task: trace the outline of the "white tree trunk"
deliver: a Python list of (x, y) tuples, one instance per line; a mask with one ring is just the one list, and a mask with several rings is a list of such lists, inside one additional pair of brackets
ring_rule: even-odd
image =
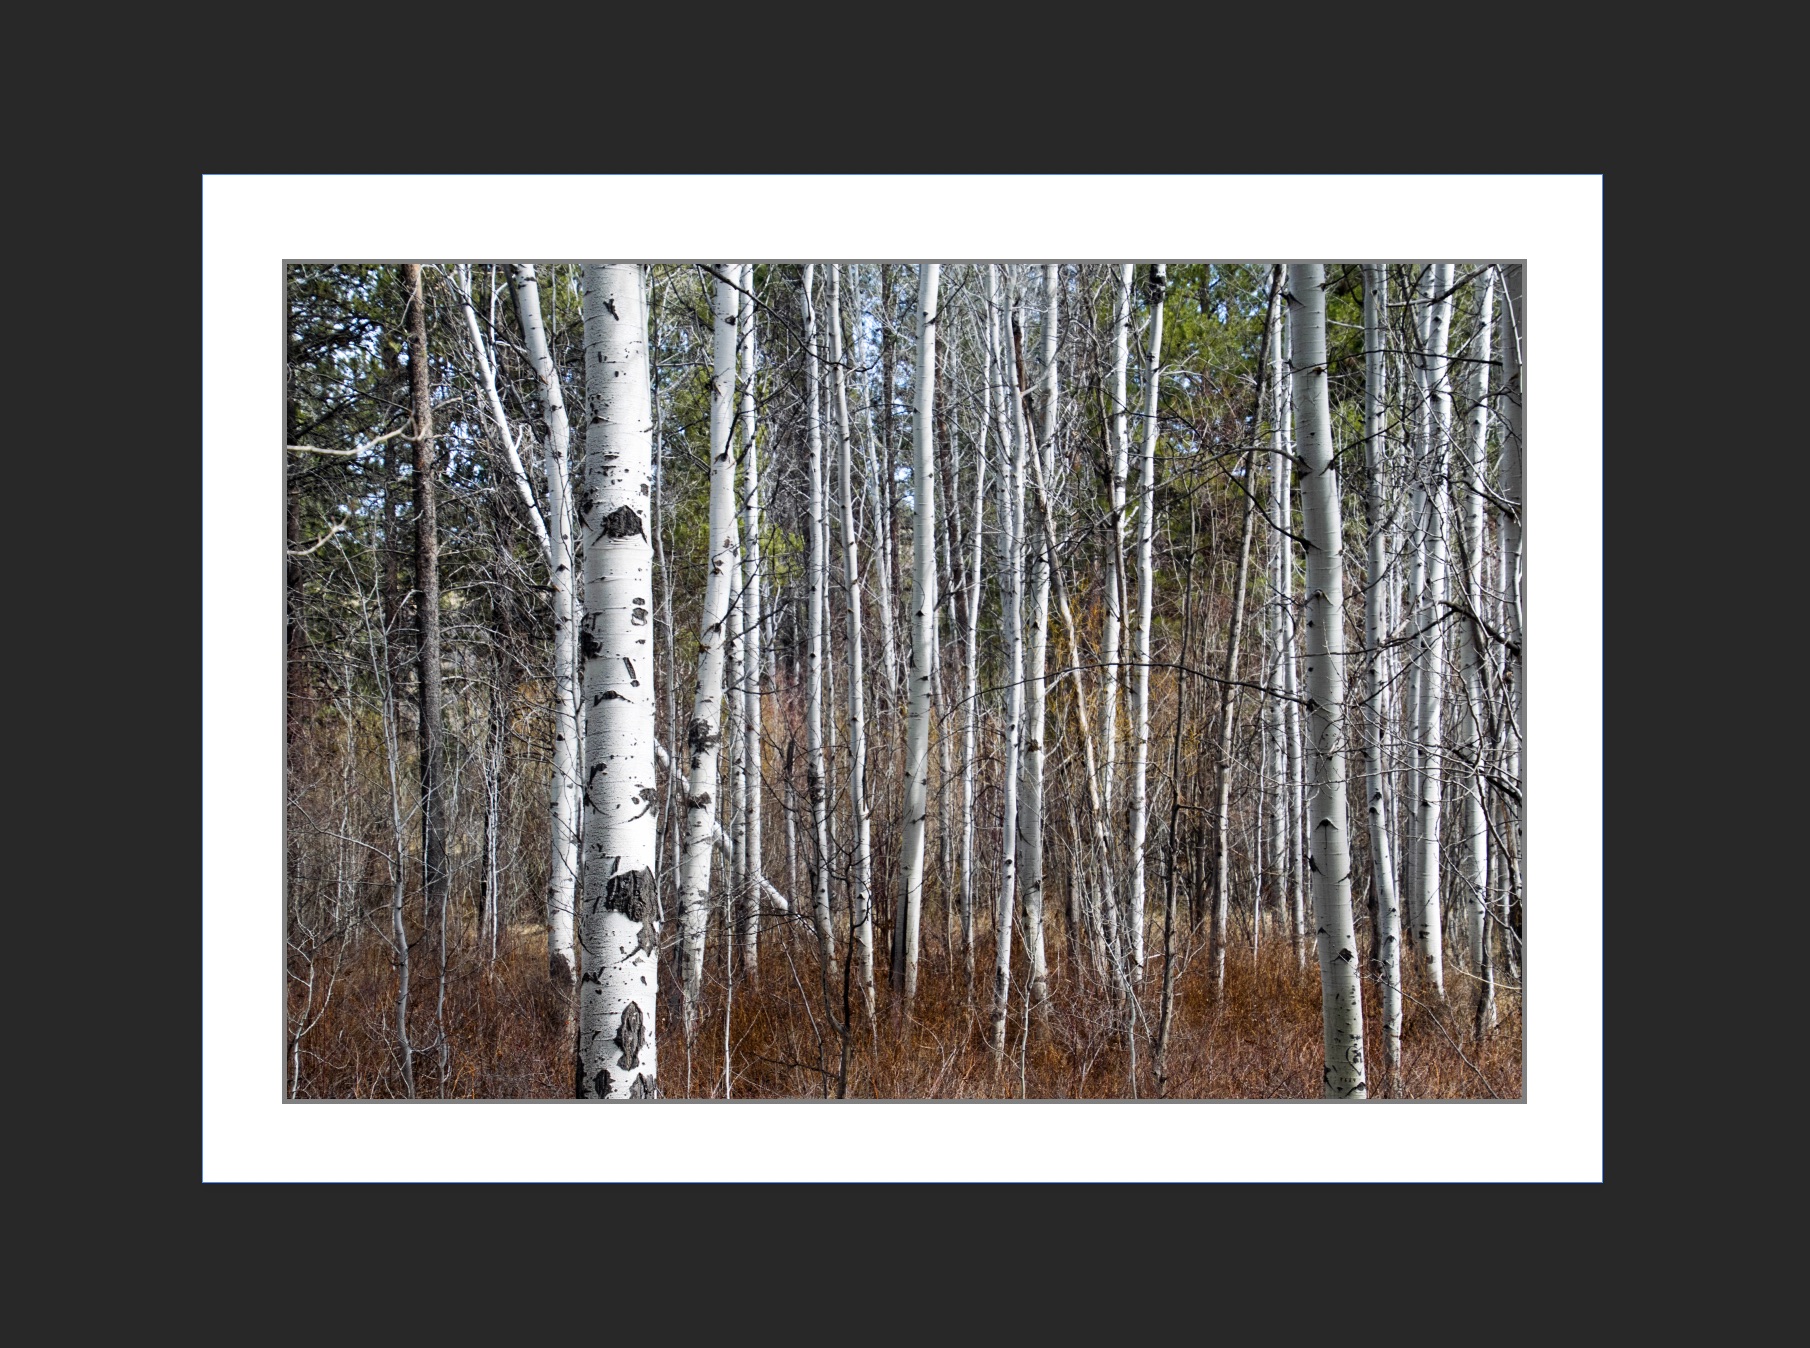
[(574, 977), (574, 912), (578, 865), (579, 739), (575, 634), (579, 617), (574, 590), (572, 512), (568, 489), (569, 426), (559, 379), (550, 354), (542, 319), (535, 273), (531, 264), (512, 265), (511, 280), (530, 359), (537, 377), (543, 416), (547, 425), (545, 472), (547, 485), (551, 599), (554, 622), (554, 764), (550, 788), (552, 823), (547, 905), (549, 973), (556, 982), (569, 987)]
[(1481, 971), (1487, 934), (1486, 857), (1487, 851), (1483, 771), (1485, 766), (1482, 722), (1484, 699), (1480, 618), (1484, 615), (1483, 572), (1483, 489), (1485, 474), (1488, 394), (1495, 277), (1493, 271), (1485, 275), (1472, 357), (1474, 374), (1468, 434), (1458, 448), (1461, 463), (1455, 503), (1459, 516), (1460, 598), (1468, 613), (1458, 617), (1456, 635), (1464, 693), (1458, 754), (1467, 766), (1463, 789), (1461, 874), (1470, 968)]
[(688, 1041), (694, 1035), (702, 978), (712, 856), (728, 606), (739, 570), (739, 546), (734, 489), (734, 453), (729, 439), (734, 414), (738, 340), (737, 325), (738, 295), (731, 278), (736, 274), (733, 264), (717, 264), (713, 322), (714, 341), (709, 428), (711, 476), (708, 522), (709, 565), (700, 626), (698, 674), (692, 714), (687, 731), (688, 773), (684, 841), (677, 910), (681, 925), (682, 1025)]
[[(1048, 534), (1047, 521), (1040, 521), (1035, 543), (1025, 554), (1032, 591), (1025, 727), (1021, 737), (1018, 836), (1018, 869), (1022, 890), (1020, 907), (1030, 971), (1032, 1004), (1042, 1007), (1048, 998), (1043, 925), (1043, 798), (1047, 696), (1046, 676), (1053, 539)], [(1041, 462), (1032, 464), (1032, 482), (1052, 469), (1058, 393), (1056, 353), (1059, 268), (1053, 264), (1043, 267), (1046, 298), (1043, 333), (1045, 399), (1043, 435), (1031, 445), (1028, 422), (1020, 427), (1032, 456)], [(1015, 346), (1022, 339), (1015, 331)]]
[(1363, 1099), (1366, 1093), (1362, 1004), (1350, 882), (1351, 854), (1347, 818), (1344, 736), (1344, 639), (1341, 511), (1332, 442), (1325, 331), (1324, 268), (1319, 263), (1289, 267), (1293, 377), (1301, 462), (1304, 535), (1308, 541), (1305, 612), (1305, 647), (1312, 745), (1313, 788), (1309, 806), (1309, 857), (1322, 989), (1325, 1095), (1331, 1099)]
[[(1286, 768), (1285, 797), (1293, 947), (1298, 967), (1305, 968), (1306, 943), (1305, 796), (1303, 737), (1300, 708), (1299, 659), (1295, 622), (1293, 541), (1285, 534), (1279, 536), (1279, 633), (1282, 654), (1283, 710)], [(1291, 323), (1279, 326), (1275, 343), (1278, 402), (1276, 437), (1282, 451), (1277, 457), (1281, 465), (1279, 520), (1285, 530), (1292, 530), (1294, 445), (1290, 432), (1291, 400), (1282, 372), (1290, 360)]]
[[(1511, 727), (1504, 775), (1519, 788), (1521, 783), (1520, 747), (1523, 743), (1523, 661), (1522, 540), (1523, 460), (1524, 268), (1519, 264), (1503, 266), (1503, 332), (1502, 443), (1498, 470), (1499, 526), (1505, 632), (1513, 644), (1506, 657)], [(1512, 844), (1516, 856), (1522, 855), (1522, 811), (1509, 801), (1505, 806), (1512, 817)], [(1509, 920), (1512, 891), (1503, 919)]]
[(494, 371), (471, 298), (469, 265), (461, 265), (458, 270), (459, 293), (468, 333), (472, 340), (485, 395), (483, 409), (489, 413), (493, 428), (504, 451), (505, 465), (521, 499), (543, 557), (551, 562), (552, 548), (545, 520), (520, 454), (519, 437), (512, 432), (496, 386)]
[(1128, 459), (1127, 373), (1133, 264), (1125, 263), (1120, 266), (1114, 333), (1110, 428), (1111, 461), (1109, 488), (1112, 533), (1110, 574), (1107, 587), (1102, 645), (1101, 731), (1102, 753), (1101, 795), (1105, 808), (1111, 814), (1117, 751), (1117, 724), (1120, 646), (1123, 621), (1121, 606), (1126, 589), (1124, 558), (1125, 554)]
[(838, 434), (841, 537), (848, 616), (847, 652), (851, 762), (850, 779), (851, 805), (856, 830), (856, 884), (853, 932), (857, 973), (867, 1019), (872, 1021), (875, 1011), (873, 950), (871, 838), (865, 775), (867, 750), (864, 693), (865, 666), (862, 636), (861, 572), (852, 487), (850, 422), (844, 375), (844, 349), (840, 310), (839, 266), (829, 266), (831, 288), (830, 303), (833, 356), (833, 384)]
[(822, 440), (818, 414), (819, 396), (812, 265), (806, 263), (802, 272), (802, 309), (805, 339), (806, 407), (809, 487), (808, 522), (806, 724), (808, 793), (812, 811), (814, 846), (813, 918), (819, 947), (822, 983), (827, 1007), (831, 996), (831, 979), (835, 961), (835, 936), (831, 919), (829, 872), (831, 858), (828, 837), (828, 794), (824, 752), (823, 701), (825, 598), (828, 577)]
[(968, 582), (962, 791), (961, 920), (967, 995), (972, 1002), (975, 979), (975, 944), (974, 911), (978, 886), (975, 871), (975, 798), (980, 691), (978, 634), (982, 592), (983, 529), (986, 482), (986, 454), (995, 401), (992, 385), (994, 368), (993, 313), (989, 307), (987, 340), (983, 344), (983, 402), (975, 447), (975, 470), (971, 540), (972, 557)]
[(1424, 515), (1425, 573), (1418, 617), (1420, 670), (1415, 736), (1419, 751), (1416, 845), (1419, 850), (1413, 877), (1416, 946), (1440, 1000), (1444, 1001), (1443, 934), (1439, 856), (1442, 771), (1439, 763), (1446, 663), (1444, 657), (1446, 578), (1445, 518), (1447, 514), (1445, 485), (1449, 445), (1450, 403), (1446, 358), (1451, 309), (1452, 263), (1432, 267), (1432, 291), (1423, 379), (1429, 415), (1422, 467), (1427, 483)]
[(584, 530), (586, 615), (581, 632), (586, 710), (585, 850), (576, 1096), (581, 1099), (657, 1098), (659, 1091), (655, 1035), (659, 938), (655, 892), (656, 818), (654, 651), (651, 638), (652, 548), (649, 516), (652, 469), (652, 430), (645, 299), (638, 265), (585, 267), (585, 467), (579, 527)]
[(761, 507), (754, 382), (756, 360), (753, 264), (744, 264), (740, 323), (743, 338), (741, 419), (744, 454), (745, 507), (743, 608), (745, 708), (743, 733), (746, 779), (744, 815), (747, 896), (744, 916), (742, 961), (745, 976), (752, 980), (758, 977), (761, 897), (764, 880), (762, 856), (762, 700)]
[(1002, 773), (1001, 872), (995, 915), (995, 967), (990, 1044), (995, 1065), (1002, 1059), (1010, 989), (1010, 967), (1018, 852), (1018, 798), (1024, 694), (1024, 650), (1022, 606), (1024, 499), (1026, 467), (1026, 445), (1014, 363), (1001, 341), (1002, 310), (998, 266), (988, 264), (988, 344), (1001, 378), (1004, 397), (995, 412), (1006, 481), (1002, 502), (1000, 583), (1003, 633), (1007, 643), (1005, 745)]
[(935, 549), (935, 461), (932, 427), (939, 264), (929, 263), (919, 267), (919, 329), (913, 426), (913, 592), (911, 606), (911, 663), (908, 675), (908, 719), (905, 758), (905, 795), (901, 830), (899, 934), (894, 938), (893, 978), (903, 1011), (908, 1015), (916, 992), (928, 787), (930, 697), (935, 633), (936, 586)]
[(1147, 771), (1150, 732), (1149, 687), (1153, 601), (1153, 546), (1156, 499), (1155, 454), (1158, 437), (1157, 417), (1166, 276), (1166, 267), (1161, 262), (1152, 267), (1149, 291), (1150, 316), (1138, 540), (1137, 569), (1139, 590), (1136, 635), (1134, 712), (1135, 756), (1131, 813), (1131, 891), (1129, 899), (1130, 939), (1134, 980), (1141, 980), (1145, 962), (1146, 869), (1144, 856), (1148, 818)]
[(1366, 462), (1369, 480), (1369, 532), (1365, 619), (1366, 700), (1365, 743), (1369, 764), (1367, 811), (1376, 902), (1375, 958), (1380, 972), (1386, 1082), (1393, 1095), (1400, 1072), (1402, 1008), (1401, 971), (1401, 914), (1394, 873), (1394, 855), (1383, 786), (1386, 777), (1383, 753), (1386, 692), (1381, 672), (1381, 647), (1386, 631), (1384, 597), (1390, 565), (1385, 550), (1387, 533), (1384, 485), (1385, 450), (1384, 439), (1384, 320), (1387, 305), (1386, 268), (1368, 263), (1363, 267), (1366, 360), (1365, 411)]

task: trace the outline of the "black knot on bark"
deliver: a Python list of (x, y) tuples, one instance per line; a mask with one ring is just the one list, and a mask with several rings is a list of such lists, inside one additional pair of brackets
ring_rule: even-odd
[(644, 867), (638, 870), (614, 874), (606, 881), (603, 905), (606, 910), (621, 912), (632, 921), (640, 922), (647, 916), (654, 887), (654, 879), (651, 869)]
[(623, 538), (631, 536), (646, 536), (641, 515), (626, 503), (619, 506), (603, 518), (599, 523), (600, 536), (607, 538)]
[(624, 1008), (614, 1042), (622, 1051), (617, 1066), (631, 1071), (639, 1065), (639, 1052), (644, 1042), (643, 1015), (638, 1004), (632, 1001)]

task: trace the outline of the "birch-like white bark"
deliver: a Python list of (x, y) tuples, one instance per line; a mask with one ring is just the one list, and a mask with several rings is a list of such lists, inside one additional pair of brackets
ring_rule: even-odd
[(988, 346), (1004, 392), (995, 412), (1006, 482), (1002, 500), (1000, 588), (1003, 632), (1007, 643), (1005, 740), (1002, 770), (1001, 867), (994, 922), (996, 945), (990, 1044), (995, 1066), (1002, 1060), (1010, 990), (1010, 969), (1018, 854), (1018, 799), (1024, 702), (1024, 645), (1022, 599), (1024, 499), (1026, 447), (1014, 362), (1001, 342), (1002, 304), (998, 265), (988, 264)]
[(935, 461), (932, 427), (939, 264), (929, 263), (919, 267), (919, 325), (913, 425), (913, 589), (911, 605), (911, 662), (907, 679), (908, 717), (905, 757), (905, 789), (901, 832), (899, 929), (894, 942), (893, 979), (903, 1012), (908, 1016), (916, 993), (928, 790), (930, 700), (937, 597), (935, 557)]
[(1119, 269), (1118, 299), (1115, 312), (1110, 423), (1110, 469), (1109, 492), (1112, 531), (1110, 579), (1107, 588), (1102, 643), (1102, 686), (1101, 691), (1102, 801), (1111, 814), (1117, 753), (1117, 722), (1123, 597), (1128, 587), (1125, 582), (1126, 507), (1129, 450), (1127, 404), (1127, 374), (1133, 265), (1125, 262)]
[(1386, 459), (1384, 446), (1386, 267), (1368, 263), (1363, 267), (1366, 364), (1365, 405), (1365, 440), (1369, 493), (1368, 577), (1365, 592), (1365, 644), (1366, 686), (1365, 747), (1369, 763), (1366, 807), (1376, 901), (1375, 959), (1379, 970), (1386, 1081), (1390, 1094), (1395, 1093), (1400, 1072), (1402, 1009), (1401, 968), (1401, 914), (1394, 873), (1394, 853), (1385, 806), (1383, 740), (1386, 701), (1381, 669), (1381, 648), (1386, 631), (1384, 596), (1391, 579), (1385, 548), (1387, 533), (1384, 476)]
[[(875, 574), (879, 592), (877, 598), (882, 638), (881, 662), (891, 705), (896, 705), (898, 693), (898, 654), (891, 580), (887, 502), (892, 491), (890, 447), (881, 445), (874, 426), (873, 408), (878, 397), (891, 398), (891, 389), (885, 388), (876, 394), (868, 378), (864, 375), (864, 476), (876, 542), (870, 568)], [(857, 362), (864, 372), (874, 368), (868, 353), (865, 324), (861, 314), (858, 266), (850, 269), (855, 285)]]
[(863, 651), (860, 548), (854, 513), (850, 420), (846, 392), (838, 265), (829, 266), (833, 385), (839, 444), (839, 475), (842, 558), (846, 590), (848, 631), (847, 650), (851, 766), (850, 771), (851, 808), (857, 833), (853, 933), (858, 980), (866, 1016), (871, 1023), (875, 1012), (873, 949), (871, 838), (865, 775), (867, 751), (864, 694), (865, 664)]
[[(1030, 968), (1032, 1004), (1042, 1008), (1048, 998), (1043, 925), (1044, 870), (1043, 847), (1043, 797), (1047, 696), (1046, 678), (1053, 538), (1042, 520), (1026, 555), (1026, 569), (1032, 592), (1024, 730), (1021, 737), (1018, 824), (1020, 911)], [(1040, 443), (1030, 443), (1030, 427), (1022, 412), (1026, 373), (1019, 371), (1021, 432), (1027, 442), (1033, 481), (1053, 471), (1053, 448), (1058, 402), (1057, 343), (1059, 267), (1047, 264), (1042, 270), (1046, 300), (1043, 321), (1044, 425)], [(1022, 364), (1022, 335), (1014, 307), (1014, 358)]]
[(1443, 936), (1439, 855), (1442, 778), (1440, 763), (1445, 675), (1445, 603), (1447, 586), (1445, 533), (1447, 464), (1451, 415), (1447, 354), (1452, 298), (1452, 263), (1433, 265), (1427, 347), (1423, 359), (1429, 431), (1422, 466), (1427, 482), (1424, 517), (1425, 571), (1418, 621), (1420, 670), (1415, 736), (1419, 751), (1416, 845), (1419, 852), (1413, 874), (1416, 947), (1439, 999), (1444, 1001)]
[[(1524, 267), (1519, 263), (1502, 267), (1504, 299), (1502, 312), (1503, 334), (1502, 443), (1498, 469), (1499, 527), (1505, 629), (1514, 645), (1507, 655), (1510, 714), (1509, 756), (1504, 765), (1506, 777), (1521, 787), (1521, 746), (1525, 743), (1523, 711), (1524, 627), (1522, 546), (1523, 530), (1524, 415), (1523, 392), (1524, 338)], [(1516, 855), (1521, 853), (1522, 811), (1508, 801), (1505, 806), (1513, 818), (1512, 837)]]
[(808, 796), (811, 804), (814, 847), (812, 911), (819, 948), (821, 977), (827, 1006), (831, 998), (831, 982), (835, 959), (835, 935), (831, 919), (829, 880), (828, 799), (823, 733), (824, 603), (828, 576), (822, 439), (819, 418), (818, 359), (813, 290), (814, 267), (808, 263), (802, 269), (802, 311), (805, 337), (806, 407), (809, 487), (808, 518), (806, 721)]
[(709, 894), (726, 642), (726, 620), (731, 593), (740, 570), (731, 431), (734, 416), (738, 337), (734, 264), (717, 263), (713, 310), (713, 358), (709, 426), (711, 477), (708, 519), (709, 564), (701, 615), (697, 685), (687, 735), (686, 819), (678, 901), (681, 930), (681, 1023), (688, 1042), (695, 1031), (709, 912)]
[(1472, 359), (1473, 375), (1467, 433), (1457, 448), (1460, 463), (1454, 503), (1459, 519), (1459, 560), (1460, 599), (1467, 612), (1458, 616), (1455, 634), (1464, 693), (1460, 720), (1458, 758), (1466, 765), (1461, 830), (1461, 888), (1470, 968), (1480, 971), (1484, 965), (1487, 922), (1485, 882), (1487, 841), (1484, 801), (1482, 711), (1485, 699), (1479, 619), (1484, 612), (1483, 575), (1483, 496), (1495, 275), (1491, 270), (1483, 280)]
[(657, 847), (651, 528), (652, 433), (646, 310), (639, 265), (587, 265), (584, 270), (585, 392), (585, 458), (579, 517), (585, 548), (585, 616), (580, 629), (587, 724), (585, 777), (584, 888), (579, 945), (583, 968), (578, 997), (578, 1062), (576, 1094), (579, 1099), (657, 1098), (659, 1094), (655, 1030), (660, 926), (655, 895)]
[(760, 899), (763, 882), (762, 781), (762, 697), (761, 504), (754, 382), (756, 366), (753, 263), (744, 265), (740, 324), (743, 339), (741, 419), (744, 457), (745, 518), (743, 605), (745, 711), (743, 733), (746, 784), (744, 810), (747, 897), (744, 918), (742, 959), (745, 976), (756, 979), (759, 967)]
[(549, 567), (554, 630), (554, 764), (549, 788), (552, 824), (547, 904), (549, 974), (556, 982), (569, 987), (576, 974), (574, 959), (574, 910), (578, 875), (579, 739), (575, 633), (579, 617), (575, 596), (572, 510), (568, 488), (570, 430), (558, 373), (553, 364), (542, 317), (537, 280), (532, 264), (513, 264), (509, 273), (530, 362), (536, 375), (542, 416), (546, 425), (545, 466), (548, 500)]
[[(995, 399), (992, 387), (994, 344), (990, 337), (983, 344), (983, 401), (975, 446), (975, 473), (973, 499), (972, 556), (967, 586), (966, 679), (964, 706), (963, 771), (962, 779), (961, 914), (966, 991), (971, 1003), (975, 981), (975, 948), (974, 909), (978, 888), (975, 870), (975, 799), (979, 710), (979, 657), (978, 634), (982, 589), (983, 529), (986, 482), (986, 455)], [(992, 324), (992, 312), (989, 308), (988, 323)]]
[(545, 520), (520, 453), (520, 438), (511, 429), (496, 386), (494, 371), (471, 298), (469, 265), (461, 265), (456, 272), (461, 303), (468, 333), (472, 341), (485, 396), (482, 408), (488, 412), (494, 432), (503, 450), (505, 464), (518, 493), (544, 559), (551, 563), (552, 547)]
[(1155, 454), (1158, 437), (1158, 403), (1164, 303), (1167, 282), (1165, 265), (1153, 265), (1149, 287), (1150, 319), (1144, 414), (1141, 495), (1138, 510), (1138, 605), (1135, 642), (1134, 723), (1135, 751), (1131, 813), (1131, 892), (1129, 897), (1130, 939), (1134, 980), (1141, 980), (1145, 962), (1146, 867), (1144, 854), (1148, 823), (1147, 767), (1150, 734), (1149, 689), (1153, 603), (1153, 545), (1156, 498)]
[[(1285, 700), (1283, 706), (1287, 777), (1284, 790), (1287, 811), (1292, 940), (1298, 968), (1305, 968), (1307, 943), (1306, 889), (1308, 876), (1304, 863), (1306, 843), (1304, 752), (1299, 679), (1299, 646), (1296, 637), (1293, 541), (1285, 534), (1278, 538), (1280, 579), (1279, 608)], [(1290, 426), (1293, 407), (1289, 388), (1281, 373), (1291, 359), (1292, 319), (1279, 326), (1274, 348), (1277, 354), (1274, 372), (1279, 395), (1277, 433), (1281, 448), (1281, 499), (1278, 506), (1280, 520), (1286, 530), (1293, 522), (1293, 473), (1296, 460)]]
[(1362, 1003), (1350, 884), (1351, 854), (1346, 801), (1347, 777), (1344, 744), (1344, 644), (1341, 510), (1332, 441), (1326, 348), (1324, 269), (1319, 263), (1289, 266), (1289, 301), (1294, 342), (1291, 355), (1302, 477), (1303, 532), (1309, 547), (1306, 564), (1305, 649), (1312, 745), (1312, 792), (1309, 804), (1309, 856), (1322, 991), (1325, 1096), (1338, 1099), (1363, 1099), (1366, 1095)]

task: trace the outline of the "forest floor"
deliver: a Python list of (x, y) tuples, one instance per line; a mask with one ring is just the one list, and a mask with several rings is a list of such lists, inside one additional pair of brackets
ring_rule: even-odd
[[(882, 1099), (1079, 1098), (1318, 1099), (1324, 1062), (1319, 975), (1311, 950), (1303, 968), (1286, 942), (1271, 939), (1254, 955), (1247, 941), (1228, 947), (1224, 993), (1215, 996), (1205, 941), (1180, 931), (1166, 1079), (1159, 1090), (1151, 1058), (1160, 1023), (1163, 959), (1160, 938), (1151, 949), (1129, 1044), (1111, 987), (1071, 959), (1059, 924), (1049, 933), (1050, 1003), (1028, 1019), (1019, 958), (1002, 1056), (996, 1062), (989, 1045), (993, 949), (990, 936), (978, 943), (972, 998), (958, 947), (951, 953), (940, 930), (927, 941), (912, 1014), (902, 1020), (891, 1013), (883, 933), (876, 935), (877, 1018), (867, 1025), (854, 987), (846, 1080), (837, 1023), (844, 1019), (842, 969), (833, 976), (833, 1018), (827, 1014), (810, 928), (782, 922), (763, 933), (758, 981), (725, 979), (721, 941), (713, 931), (697, 1030), (689, 1052), (680, 1028), (675, 951), (663, 955), (657, 1043), (661, 1094), (668, 1098), (878, 1098)], [(444, 997), (445, 1053), (434, 1048), (435, 979), (422, 943), (414, 952), (410, 1019), (417, 1095), (469, 1099), (569, 1098), (573, 1093), (573, 1042), (565, 1002), (548, 983), (544, 930), (524, 925), (502, 933), (495, 961), (482, 958), (473, 933), (453, 943)], [(1523, 1084), (1521, 1005), (1517, 993), (1499, 990), (1497, 1024), (1478, 1039), (1475, 1010), (1481, 983), (1448, 965), (1446, 1005), (1412, 972), (1406, 977), (1401, 1073), (1393, 1085), (1385, 1080), (1378, 985), (1367, 969), (1364, 983), (1369, 1094), (1415, 1099), (1519, 1099)], [(296, 1055), (285, 1045), (285, 1083), (294, 1098), (394, 1098), (404, 1094), (395, 1026), (396, 975), (385, 944), (371, 938), (343, 957), (323, 1013), (326, 968), (318, 969), (311, 1024)], [(302, 1009), (299, 984), (291, 982), (291, 1024)]]

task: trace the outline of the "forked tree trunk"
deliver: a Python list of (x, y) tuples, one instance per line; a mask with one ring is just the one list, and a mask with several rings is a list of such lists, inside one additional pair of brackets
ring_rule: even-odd
[(659, 935), (655, 886), (657, 850), (651, 528), (652, 432), (645, 300), (638, 265), (585, 266), (585, 458), (579, 517), (585, 545), (585, 617), (580, 629), (587, 724), (582, 918), (579, 945), (583, 968), (578, 997), (577, 1099), (658, 1098), (656, 1035)]

